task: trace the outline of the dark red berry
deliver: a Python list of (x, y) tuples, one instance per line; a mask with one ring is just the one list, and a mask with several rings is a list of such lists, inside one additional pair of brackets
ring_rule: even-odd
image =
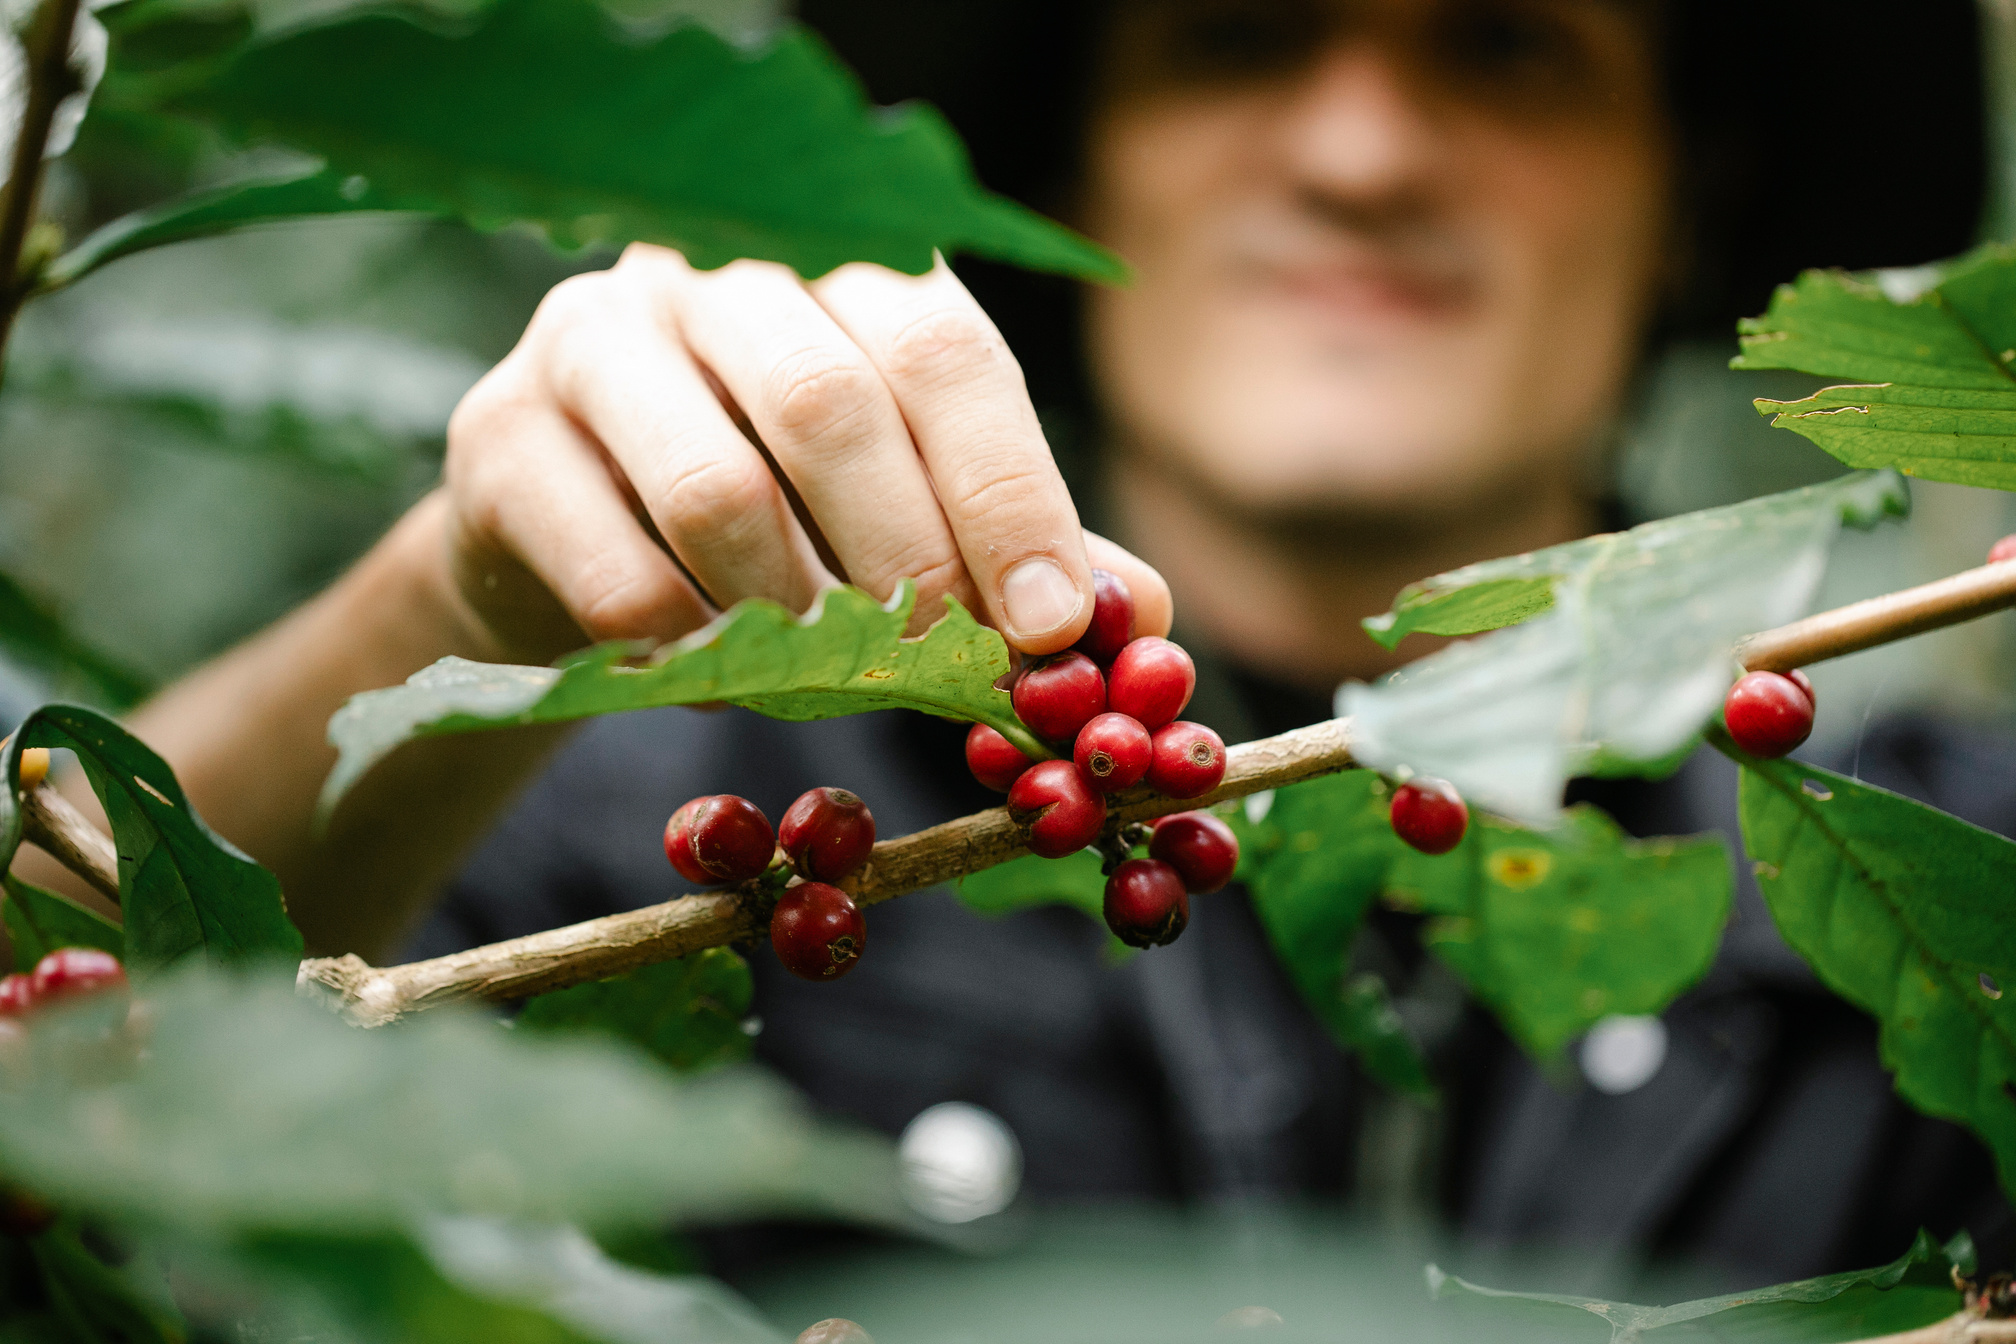
[(1230, 879), (1238, 862), (1239, 848), (1235, 834), (1223, 820), (1206, 812), (1187, 812), (1164, 817), (1155, 822), (1149, 846), (1150, 856), (1175, 868), (1190, 894), (1208, 894), (1221, 889)]
[(1195, 688), (1195, 667), (1188, 653), (1167, 639), (1152, 636), (1134, 640), (1117, 656), (1108, 675), (1108, 709), (1131, 716), (1152, 732), (1174, 721), (1188, 703)]
[(1057, 743), (1071, 743), (1083, 725), (1106, 709), (1106, 683), (1098, 667), (1082, 653), (1069, 651), (1035, 662), (1018, 677), (1012, 693), (1013, 706), (1020, 717), (1040, 738)]
[(1469, 816), (1467, 806), (1452, 785), (1441, 779), (1416, 776), (1395, 788), (1389, 815), (1393, 830), (1404, 842), (1423, 853), (1439, 855), (1454, 849), (1465, 833)]
[(1170, 864), (1153, 858), (1128, 860), (1120, 864), (1108, 878), (1105, 888), (1103, 910), (1105, 921), (1115, 936), (1132, 947), (1145, 948), (1164, 945), (1174, 941), (1186, 928), (1188, 916), (1188, 896), (1182, 876)]
[(2010, 560), (2016, 560), (2016, 533), (1997, 541), (1988, 553), (1988, 563), (1992, 564)]
[(1725, 699), (1724, 718), (1729, 734), (1743, 750), (1753, 756), (1770, 759), (1785, 755), (1807, 739), (1814, 724), (1815, 702), (1809, 691), (1787, 676), (1772, 672), (1748, 672), (1733, 685)]
[(1178, 720), (1165, 726), (1152, 734), (1153, 755), (1147, 778), (1149, 785), (1166, 796), (1179, 799), (1197, 797), (1209, 792), (1222, 780), (1226, 767), (1225, 747), (1218, 734), (1206, 726)]
[(869, 859), (877, 832), (871, 812), (858, 796), (844, 789), (822, 787), (805, 792), (787, 811), (778, 827), (778, 842), (802, 876), (816, 881), (837, 882), (857, 872)]
[(1093, 617), (1085, 633), (1073, 647), (1103, 666), (1111, 663), (1133, 638), (1135, 607), (1133, 596), (1124, 580), (1107, 570), (1095, 568), (1091, 571), (1095, 590), (1095, 605)]
[(766, 817), (755, 805), (735, 795), (714, 795), (694, 799), (683, 806), (669, 819), (665, 836), (666, 854), (675, 868), (690, 881), (700, 885), (738, 884), (762, 874), (775, 855), (775, 835)]
[(63, 998), (126, 989), (127, 977), (118, 959), (111, 954), (96, 948), (66, 947), (51, 952), (39, 961), (32, 972), (31, 1001), (37, 1010)]
[(13, 973), (0, 979), (0, 1016), (17, 1016), (27, 1014), (35, 1005), (32, 975), (26, 973)]
[(31, 1238), (48, 1230), (57, 1220), (57, 1212), (34, 1195), (13, 1186), (0, 1187), (0, 1233), (16, 1237)]
[(1104, 798), (1090, 789), (1072, 761), (1053, 760), (1039, 763), (1024, 774), (1009, 791), (1008, 804), (1013, 819), (1029, 831), (1028, 848), (1044, 858), (1060, 858), (1084, 848), (1096, 840), (1107, 816)]
[(975, 724), (969, 731), (965, 746), (966, 761), (972, 774), (984, 786), (1003, 793), (1035, 762), (998, 731), (984, 724)]
[(1133, 787), (1146, 777), (1152, 758), (1152, 738), (1137, 720), (1123, 714), (1109, 712), (1094, 718), (1079, 732), (1074, 749), (1074, 762), (1090, 787), (1099, 793), (1110, 793)]
[(850, 971), (865, 949), (865, 921), (857, 905), (845, 891), (820, 881), (795, 884), (780, 896), (771, 921), (771, 943), (781, 963), (797, 977), (818, 981), (837, 979)]

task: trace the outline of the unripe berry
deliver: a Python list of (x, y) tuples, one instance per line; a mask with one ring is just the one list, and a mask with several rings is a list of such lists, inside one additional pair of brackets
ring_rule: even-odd
[(1188, 920), (1188, 895), (1182, 878), (1173, 866), (1153, 858), (1128, 860), (1120, 864), (1106, 881), (1103, 906), (1104, 919), (1114, 935), (1129, 946), (1145, 948), (1171, 943), (1183, 932)]
[(766, 817), (755, 805), (735, 795), (712, 795), (691, 800), (671, 816), (665, 834), (665, 849), (670, 862), (686, 879), (700, 885), (736, 884), (764, 873), (775, 853), (775, 835)]
[(965, 745), (966, 761), (972, 774), (984, 787), (1006, 793), (1034, 761), (996, 730), (984, 724), (975, 724), (969, 731)]
[(1110, 664), (1132, 639), (1135, 616), (1134, 598), (1124, 580), (1107, 570), (1095, 568), (1091, 571), (1095, 590), (1095, 605), (1093, 617), (1085, 633), (1073, 646), (1102, 666)]
[(779, 897), (771, 922), (771, 943), (781, 963), (794, 974), (811, 981), (835, 980), (851, 970), (865, 949), (865, 921), (857, 905), (845, 891), (822, 882), (803, 882), (789, 888)]
[(1135, 640), (1118, 654), (1108, 675), (1108, 708), (1130, 715), (1152, 732), (1174, 721), (1188, 703), (1195, 688), (1195, 666), (1189, 655), (1179, 646), (1163, 638), (1150, 636)]
[(1090, 787), (1099, 793), (1110, 793), (1133, 787), (1146, 777), (1152, 758), (1152, 742), (1150, 734), (1140, 723), (1127, 715), (1109, 712), (1094, 718), (1079, 732), (1074, 749), (1074, 762)]
[(1072, 761), (1043, 761), (1024, 773), (1009, 792), (1008, 805), (1014, 821), (1029, 830), (1028, 848), (1044, 858), (1060, 858), (1087, 847), (1097, 838), (1107, 816), (1104, 798), (1090, 789)]
[(2016, 533), (1997, 541), (1989, 552), (1987, 562), (1991, 564), (2016, 559)]
[(1071, 743), (1083, 725), (1106, 709), (1106, 683), (1097, 666), (1085, 654), (1069, 651), (1036, 662), (1021, 674), (1013, 686), (1012, 703), (1019, 717), (1041, 738), (1054, 743)]
[(1815, 702), (1809, 691), (1788, 677), (1774, 672), (1760, 671), (1748, 673), (1738, 680), (1725, 697), (1724, 716), (1726, 728), (1739, 747), (1752, 756), (1768, 759), (1781, 757), (1806, 741), (1814, 724)]
[(1149, 846), (1150, 857), (1170, 865), (1179, 874), (1190, 894), (1209, 894), (1222, 888), (1230, 879), (1238, 863), (1239, 847), (1235, 834), (1223, 820), (1207, 812), (1186, 812), (1160, 818), (1155, 822)]
[(844, 789), (822, 787), (805, 792), (787, 811), (778, 827), (778, 842), (801, 875), (814, 881), (837, 882), (857, 872), (869, 859), (877, 834), (872, 814), (859, 797)]
[(109, 953), (95, 948), (67, 947), (55, 950), (41, 959), (32, 971), (31, 1002), (37, 1010), (63, 998), (127, 989), (127, 978), (118, 959)]
[(1395, 788), (1389, 814), (1391, 825), (1401, 840), (1421, 852), (1436, 855), (1447, 853), (1459, 844), (1467, 828), (1468, 808), (1452, 785), (1441, 779), (1416, 776)]
[(1153, 755), (1147, 778), (1149, 785), (1166, 796), (1181, 799), (1201, 796), (1218, 786), (1225, 773), (1226, 759), (1224, 744), (1217, 733), (1202, 724), (1179, 721), (1167, 725), (1155, 732), (1152, 739)]
[(27, 973), (13, 973), (0, 978), (0, 1016), (17, 1016), (27, 1014), (35, 1005), (32, 975)]
[(47, 748), (26, 748), (19, 753), (19, 784), (24, 790), (37, 788), (47, 779), (50, 766), (50, 754)]

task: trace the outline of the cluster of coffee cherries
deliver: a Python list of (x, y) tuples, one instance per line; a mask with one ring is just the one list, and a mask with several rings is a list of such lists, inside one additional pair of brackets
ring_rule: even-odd
[(842, 788), (822, 787), (807, 791), (794, 802), (775, 831), (761, 809), (736, 795), (711, 795), (689, 801), (670, 817), (663, 837), (668, 860), (681, 875), (701, 886), (735, 885), (761, 876), (777, 862), (787, 863), (797, 876), (778, 898), (770, 922), (771, 943), (781, 963), (794, 974), (812, 981), (832, 981), (852, 970), (865, 948), (865, 919), (851, 896), (837, 885), (866, 865), (875, 842), (875, 824), (870, 810), (858, 796)]

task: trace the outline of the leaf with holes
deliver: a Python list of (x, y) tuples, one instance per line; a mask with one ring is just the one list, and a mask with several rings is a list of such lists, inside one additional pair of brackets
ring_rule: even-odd
[(1661, 1307), (1566, 1295), (1514, 1292), (1478, 1286), (1429, 1265), (1426, 1274), (1431, 1295), (1456, 1310), (1473, 1329), (1464, 1338), (1492, 1338), (1525, 1321), (1555, 1343), (1633, 1344), (1653, 1334), (1723, 1344), (1756, 1344), (1785, 1340), (1839, 1341), (1887, 1337), (1951, 1317), (1962, 1305), (1951, 1274), (1975, 1271), (1973, 1244), (1964, 1232), (1943, 1248), (1921, 1229), (1911, 1248), (1897, 1260), (1874, 1269), (1845, 1272)]
[(1796, 431), (1852, 467), (1891, 466), (1926, 479), (2016, 490), (2016, 248), (1992, 243), (1946, 265), (1857, 274), (1812, 270), (1778, 289), (1765, 315), (1740, 323), (1742, 352), (1731, 365), (1739, 369), (1789, 369), (1853, 381), (1792, 402), (1759, 399), (1756, 408), (1775, 425)]
[(76, 946), (96, 948), (123, 958), (125, 954), (124, 934), (121, 926), (66, 898), (6, 874), (0, 878), (4, 883), (5, 903), (0, 908), (17, 971), (30, 971), (43, 956), (59, 948)]
[(517, 1019), (518, 1029), (539, 1032), (603, 1032), (634, 1042), (674, 1069), (689, 1073), (747, 1057), (751, 1042), (744, 1028), (754, 991), (745, 960), (729, 948), (711, 948), (684, 958), (655, 964), (608, 980), (586, 984), (531, 999)]
[(355, 696), (331, 721), (329, 735), (340, 757), (323, 793), (324, 816), (374, 762), (413, 738), (538, 723), (554, 723), (655, 706), (728, 702), (781, 720), (806, 721), (898, 707), (994, 726), (1034, 756), (1049, 756), (1015, 714), (1008, 694), (992, 684), (1010, 669), (1007, 644), (948, 597), (945, 615), (920, 637), (904, 638), (915, 601), (915, 586), (906, 579), (886, 605), (853, 587), (829, 588), (802, 618), (772, 602), (753, 600), (739, 604), (706, 627), (650, 653), (635, 643), (609, 643), (577, 654), (553, 668), (489, 665), (449, 657), (414, 675), (405, 685)]
[(1535, 1057), (1549, 1058), (1604, 1016), (1657, 1013), (1710, 969), (1728, 913), (1733, 889), (1728, 853), (1719, 836), (1631, 840), (1604, 813), (1585, 805), (1568, 809), (1554, 832), (1529, 831), (1491, 816), (1476, 816), (1459, 848), (1435, 858), (1410, 851), (1390, 871), (1387, 900), (1397, 906), (1430, 914), (1423, 942), (1496, 1013), (1514, 1038)]
[(2009, 899), (2016, 890), (2016, 843), (1911, 800), (1815, 767), (1789, 762), (1745, 761), (1740, 794), (1743, 834), (1763, 895), (1786, 939), (1832, 989), (1879, 1019), (1881, 1055), (1904, 1098), (1921, 1111), (1968, 1125), (1994, 1152), (2005, 1190), (2016, 1191), (2016, 996), (2005, 996), (2004, 987), (2016, 987), (2016, 940), (2009, 935)]
[(1740, 637), (1804, 615), (1822, 575), (1830, 546), (1844, 523), (1865, 527), (1906, 510), (1905, 484), (1893, 473), (1868, 473), (1452, 572), (1407, 589), (1381, 632), (1391, 643), (1410, 630), (1455, 634), (1522, 622), (1429, 655), (1374, 686), (1349, 683), (1338, 694), (1338, 712), (1353, 719), (1353, 755), (1374, 769), (1445, 777), (1472, 803), (1536, 826), (1553, 825), (1566, 781), (1577, 774), (1661, 774), (1676, 764), (1717, 711), (1733, 675), (1732, 648)]
[(4, 869), (22, 840), (23, 821), (17, 802), (20, 751), (37, 746), (74, 751), (111, 821), (117, 851), (124, 930), (123, 955), (131, 970), (144, 973), (193, 955), (218, 964), (264, 961), (297, 962), (303, 953), (301, 936), (287, 917), (276, 878), (215, 833), (197, 816), (166, 763), (114, 721), (94, 711), (68, 705), (48, 705), (28, 716), (0, 755), (0, 869)]
[(321, 22), (257, 36), (218, 60), (183, 62), (121, 81), (129, 102), (207, 121), (243, 142), (273, 141), (325, 161), (316, 175), (209, 192), (109, 225), (53, 270), (66, 281), (139, 246), (287, 217), (385, 208), (459, 217), (485, 230), (529, 222), (566, 247), (646, 241), (676, 247), (703, 268), (747, 257), (784, 262), (810, 278), (857, 260), (921, 274), (940, 252), (962, 252), (1093, 279), (1123, 279), (1125, 268), (1107, 251), (977, 184), (959, 139), (938, 113), (920, 103), (873, 110), (848, 72), (810, 30), (790, 25), (758, 49), (744, 50), (697, 24), (644, 38), (625, 33), (593, 0), (496, 0), (468, 25), (440, 25), (412, 12), (348, 9)]

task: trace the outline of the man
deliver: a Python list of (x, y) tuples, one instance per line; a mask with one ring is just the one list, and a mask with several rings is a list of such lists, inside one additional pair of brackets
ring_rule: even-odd
[[(1179, 630), (1211, 668), (1197, 712), (1236, 737), (1321, 717), (1331, 687), (1395, 665), (1356, 628), (1412, 578), (1586, 534), (1602, 525), (1602, 460), (1648, 340), (1733, 260), (1698, 248), (1703, 126), (1672, 66), (1689, 29), (1632, 0), (1383, 0), (1309, 4), (1130, 0), (1099, 20), (1064, 214), (1133, 262), (1139, 283), (1088, 296), (1082, 330), (1102, 425), (1101, 469), (1087, 493), (1122, 546), (1083, 528), (1009, 344), (949, 268), (916, 279), (855, 265), (808, 284), (767, 263), (698, 272), (665, 248), (633, 247), (612, 270), (565, 282), (454, 416), (445, 482), (327, 595), (166, 693), (135, 718), (213, 825), (279, 872), (314, 950), (385, 957), (559, 742), (553, 733), (483, 735), (415, 745), (373, 774), (320, 839), (307, 824), (329, 758), (322, 725), (348, 694), (393, 683), (441, 655), (540, 663), (594, 638), (676, 638), (744, 597), (803, 607), (840, 575), (879, 595), (914, 576), (925, 612), (952, 593), (1030, 655), (1067, 647), (1088, 621), (1093, 565), (1129, 581), (1146, 631)], [(877, 908), (863, 967), (834, 987), (791, 984), (758, 957), (761, 1051), (825, 1104), (892, 1129), (948, 1098), (989, 1106), (1019, 1134), (1036, 1194), (1295, 1197), (1383, 1185), (1435, 1192), (1472, 1232), (1717, 1257), (1757, 1280), (1894, 1255), (1918, 1220), (1998, 1232), (1979, 1151), (1948, 1128), (1911, 1120), (1890, 1100), (1866, 1023), (1826, 999), (1753, 919), (1712, 984), (1673, 1012), (1671, 1061), (1632, 1094), (1554, 1093), (1480, 1020), (1454, 1021), (1435, 1042), (1456, 1098), (1442, 1177), (1403, 1178), (1358, 1152), (1374, 1094), (1293, 1000), (1242, 897), (1206, 899), (1181, 943), (1113, 968), (1087, 922), (1056, 910), (988, 923), (936, 893)], [(656, 827), (688, 795), (740, 791), (774, 815), (803, 787), (830, 782), (862, 792), (892, 835), (989, 801), (961, 781), (956, 731), (898, 714), (802, 726), (672, 711), (593, 726), (572, 741), (461, 873), (422, 945), (432, 952), (671, 896)], [(1698, 769), (1673, 787), (1616, 789), (1605, 799), (1641, 832), (1714, 825)], [(1798, 257), (1811, 262), (1912, 262), (1965, 244), (1975, 188), (1960, 183), (1943, 232), (1906, 255)], [(1444, 992), (1397, 920), (1372, 951), (1427, 1004)], [(1905, 1130), (1949, 1148), (1903, 1189), (1882, 1168)]]

